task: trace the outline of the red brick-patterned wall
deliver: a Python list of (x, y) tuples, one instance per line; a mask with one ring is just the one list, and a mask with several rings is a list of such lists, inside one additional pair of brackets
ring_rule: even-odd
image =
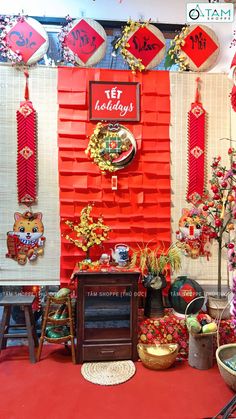
[[(58, 101), (59, 105), (58, 124), (59, 170), (60, 204), (61, 228), (62, 235), (69, 228), (64, 224), (67, 219), (79, 220), (81, 209), (93, 201), (94, 207), (92, 213), (95, 217), (102, 213), (104, 217), (104, 222), (112, 228), (109, 241), (104, 243), (104, 248), (93, 248), (90, 254), (96, 258), (104, 251), (108, 252), (117, 243), (127, 243), (131, 248), (150, 242), (151, 246), (169, 247), (171, 234), (170, 221), (170, 144), (169, 135), (170, 113), (170, 93), (169, 72), (163, 71), (150, 71), (146, 73), (134, 75), (131, 71), (75, 68), (69, 67), (60, 67), (58, 71)], [(118, 191), (111, 191), (111, 174), (102, 174), (97, 166), (85, 155), (88, 139), (96, 126), (96, 122), (89, 122), (89, 93), (88, 88), (90, 80), (103, 81), (140, 81), (141, 98), (140, 102), (141, 112), (140, 122), (126, 122), (122, 124), (128, 127), (136, 139), (138, 150), (132, 163), (124, 169), (114, 173), (118, 176)], [(84, 258), (84, 253), (62, 237), (61, 246), (61, 283), (67, 283), (76, 262)]]

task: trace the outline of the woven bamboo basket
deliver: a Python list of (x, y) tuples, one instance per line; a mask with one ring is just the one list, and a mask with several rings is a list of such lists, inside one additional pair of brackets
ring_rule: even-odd
[(188, 329), (189, 333), (189, 342), (188, 361), (189, 365), (194, 368), (201, 370), (206, 370), (212, 367), (214, 359), (213, 341), (215, 334), (216, 336), (216, 331), (207, 333), (194, 333), (192, 329), (187, 322), (188, 315), (187, 314), (189, 308), (194, 301), (201, 299), (203, 299), (203, 304), (206, 300), (206, 296), (197, 297), (188, 303), (185, 312), (186, 325)]
[(178, 354), (179, 347), (178, 344), (145, 344), (139, 343), (137, 346), (138, 353), (141, 360), (144, 366), (150, 369), (159, 370), (163, 370), (169, 368), (175, 361)]
[(50, 338), (46, 336), (45, 335), (45, 340), (50, 343), (55, 343), (59, 344), (61, 343), (65, 343), (72, 340), (73, 338), (74, 337), (70, 335), (66, 335), (68, 336), (64, 336), (59, 338)]
[[(225, 364), (224, 361), (236, 355), (236, 343), (231, 343), (223, 345), (218, 344), (220, 343), (219, 331), (220, 321), (219, 322), (217, 332), (217, 345), (218, 347), (216, 351), (216, 358), (219, 371), (226, 384), (234, 391), (236, 392), (236, 372)], [(227, 306), (226, 305), (225, 309), (230, 305), (231, 301), (230, 301)], [(221, 320), (222, 316), (221, 318), (219, 320)]]
[[(185, 313), (185, 321), (187, 320), (188, 314), (188, 310), (193, 302), (199, 299), (203, 299), (204, 300), (203, 303), (204, 305), (204, 301), (206, 304), (207, 298), (206, 296), (200, 296), (193, 299), (193, 300), (189, 302), (186, 308)], [(199, 337), (204, 336), (217, 335), (217, 332), (201, 333), (193, 333), (188, 327), (188, 330), (189, 334), (190, 334), (195, 337), (195, 336)], [(216, 317), (212, 317), (212, 321), (217, 321), (219, 318), (219, 313), (217, 312), (215, 313)], [(187, 321), (186, 324), (187, 326)]]
[(216, 351), (216, 358), (219, 370), (220, 373), (225, 382), (232, 390), (236, 392), (236, 372), (226, 365), (225, 365), (224, 361), (230, 358), (236, 354), (236, 343), (231, 343), (233, 344), (227, 344), (219, 346)]
[(48, 316), (48, 322), (46, 323), (49, 323), (57, 325), (64, 325), (69, 322), (70, 319), (69, 316), (65, 318), (65, 317), (58, 319), (54, 317), (56, 313), (56, 311), (52, 311), (54, 312), (50, 312)]
[(230, 307), (228, 303), (228, 294), (221, 299), (217, 299), (211, 296), (208, 296), (207, 307), (208, 314), (213, 318), (221, 318), (221, 320), (225, 320), (230, 318)]

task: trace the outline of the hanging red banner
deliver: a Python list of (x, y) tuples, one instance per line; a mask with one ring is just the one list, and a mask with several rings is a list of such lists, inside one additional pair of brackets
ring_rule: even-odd
[(202, 200), (204, 189), (205, 180), (204, 177), (204, 165), (205, 143), (205, 121), (206, 113), (200, 101), (200, 96), (198, 88), (198, 83), (200, 82), (200, 78), (196, 79), (197, 84), (195, 102), (191, 104), (191, 109), (188, 113), (188, 184), (187, 201), (192, 203), (196, 205), (203, 201)]
[(29, 76), (27, 71), (25, 71), (26, 80), (25, 95), (25, 101), (21, 102), (19, 110), (17, 110), (17, 176), (18, 198), (19, 204), (32, 205), (37, 199), (36, 191), (37, 187), (37, 176), (36, 172), (37, 168), (37, 158), (36, 129), (36, 112), (34, 109), (31, 101), (29, 101), (28, 80)]

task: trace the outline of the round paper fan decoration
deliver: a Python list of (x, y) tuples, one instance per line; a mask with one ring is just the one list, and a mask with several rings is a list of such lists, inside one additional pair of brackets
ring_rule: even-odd
[(183, 37), (183, 41), (181, 45), (181, 51), (180, 55), (184, 60), (187, 67), (192, 71), (196, 71), (201, 72), (210, 70), (215, 64), (220, 50), (219, 43), (218, 39), (214, 31), (208, 27), (204, 25), (190, 25), (185, 31), (185, 36)]
[(1, 34), (1, 47), (2, 55), (6, 57), (14, 64), (21, 64), (29, 66), (38, 62), (44, 55), (47, 51), (49, 45), (48, 36), (44, 28), (37, 20), (23, 16), (19, 16), (17, 17), (5, 17), (3, 24), (3, 28)]
[(116, 48), (121, 48), (120, 50), (123, 57), (130, 67), (132, 71), (150, 69), (155, 67), (163, 60), (165, 53), (165, 39), (161, 31), (153, 25), (148, 22), (144, 23), (128, 21), (123, 31), (121, 39), (116, 43)]
[(61, 45), (64, 60), (83, 67), (94, 65), (101, 61), (105, 54), (106, 53), (107, 39), (106, 33), (104, 29), (99, 23), (92, 19), (88, 18), (83, 18), (73, 21), (70, 17), (66, 17), (68, 22), (67, 26), (63, 27), (59, 35), (59, 41)]
[(106, 171), (113, 172), (122, 169), (131, 163), (136, 153), (136, 142), (134, 137), (130, 130), (123, 126), (117, 123), (104, 125), (102, 123), (98, 123), (90, 139), (86, 152), (89, 156), (99, 167), (104, 174)]

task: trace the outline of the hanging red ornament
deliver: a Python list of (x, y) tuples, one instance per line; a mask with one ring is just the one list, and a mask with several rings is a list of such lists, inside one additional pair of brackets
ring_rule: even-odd
[(205, 125), (206, 113), (204, 109), (200, 100), (199, 86), (200, 78), (196, 79), (197, 84), (196, 91), (195, 102), (191, 104), (191, 109), (188, 113), (188, 180), (187, 201), (197, 205), (202, 202), (203, 192), (204, 194), (205, 174), (205, 165), (204, 161), (205, 147)]
[(236, 70), (236, 53), (235, 53), (232, 60), (230, 70), (228, 75), (231, 80), (232, 78), (233, 83), (234, 83), (232, 87), (231, 94), (230, 92), (230, 97), (232, 109), (236, 112)]
[(25, 101), (21, 102), (19, 110), (17, 110), (17, 177), (18, 199), (19, 204), (25, 204), (29, 206), (36, 202), (37, 177), (36, 173), (37, 167), (37, 149), (36, 136), (37, 132), (36, 125), (36, 112), (29, 98), (28, 78), (29, 76), (28, 71), (25, 71), (24, 74), (26, 78), (25, 93)]

